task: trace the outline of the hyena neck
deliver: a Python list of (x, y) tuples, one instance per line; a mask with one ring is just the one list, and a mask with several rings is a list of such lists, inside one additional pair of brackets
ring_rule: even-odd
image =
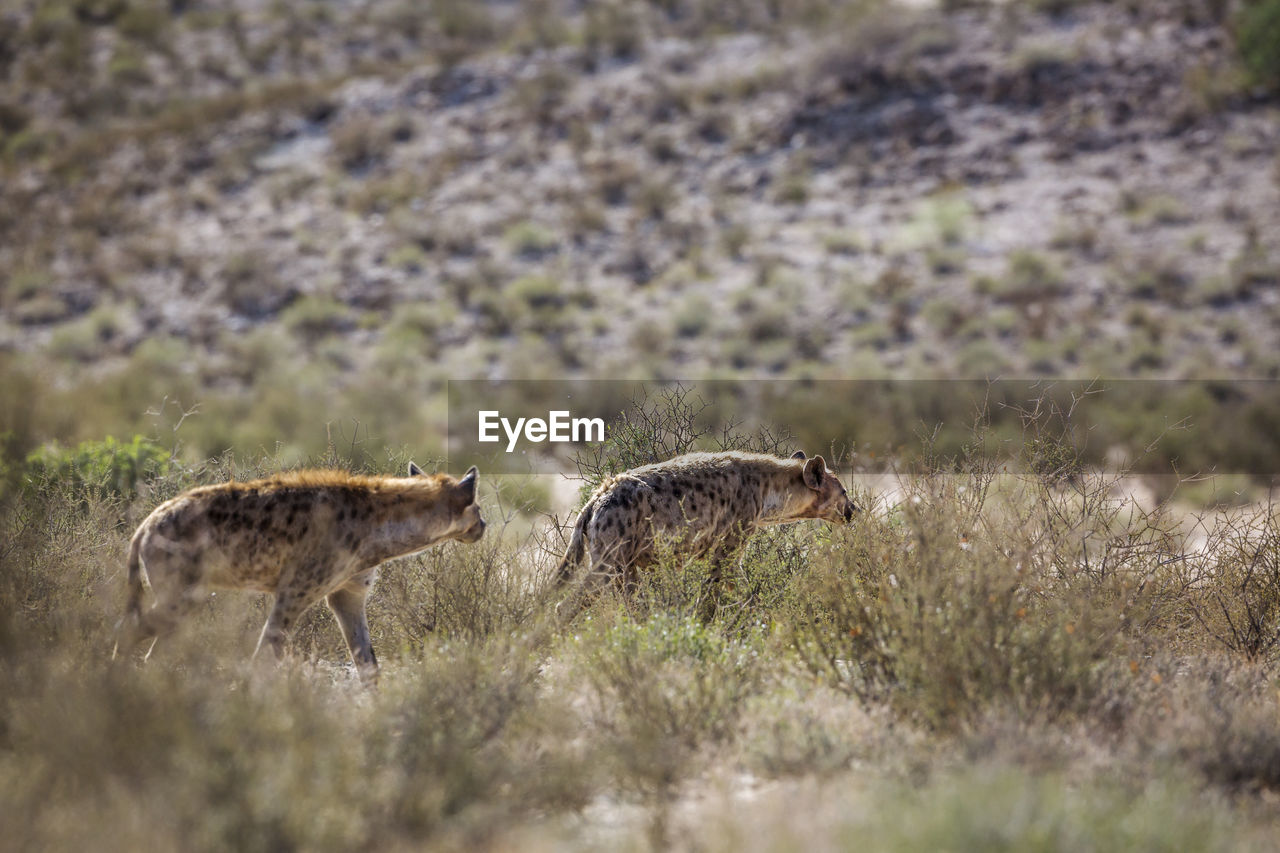
[(797, 489), (798, 472), (790, 465), (765, 477), (761, 486), (761, 509), (759, 524), (776, 524), (797, 520), (804, 517), (812, 502), (810, 491), (801, 484)]
[(375, 564), (398, 557), (416, 553), (440, 541), (448, 532), (447, 527), (443, 527), (431, 512), (419, 513), (407, 512), (398, 507), (376, 518), (363, 536), (359, 551), (365, 561)]

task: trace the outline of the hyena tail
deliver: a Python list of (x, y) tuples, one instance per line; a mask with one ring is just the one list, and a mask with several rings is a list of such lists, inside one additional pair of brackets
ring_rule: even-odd
[[(130, 640), (138, 635), (142, 619), (142, 600), (144, 595), (143, 572), (140, 555), (143, 536), (141, 529), (132, 539), (127, 560), (127, 597), (124, 617), (117, 626), (117, 641), (112, 653), (113, 661), (121, 651), (130, 652), (133, 644)], [(126, 639), (126, 647), (122, 649), (121, 639)]]
[(585, 555), (586, 547), (584, 533), (586, 527), (590, 522), (595, 510), (595, 501), (591, 500), (583, 507), (573, 530), (567, 552), (557, 570), (555, 586), (562, 586), (570, 580), (576, 567), (581, 563)]

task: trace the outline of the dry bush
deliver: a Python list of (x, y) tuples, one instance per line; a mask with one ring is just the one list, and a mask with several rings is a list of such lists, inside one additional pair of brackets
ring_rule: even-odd
[(1264, 507), (1236, 508), (1212, 520), (1201, 518), (1196, 525), (1204, 534), (1203, 543), (1192, 552), (1180, 555), (1179, 562), (1186, 565), (1185, 571), (1196, 580), (1188, 600), (1197, 623), (1204, 632), (1223, 647), (1252, 661), (1275, 663), (1280, 651), (1280, 511), (1271, 499)]
[(1166, 735), (1149, 746), (1160, 756), (1170, 749), (1177, 758), (1202, 773), (1208, 781), (1234, 791), (1277, 790), (1280, 786), (1280, 723), (1275, 712), (1275, 677), (1268, 669), (1217, 657), (1210, 657), (1184, 664), (1182, 673), (1162, 703), (1152, 705), (1158, 709), (1171, 708), (1171, 713), (1160, 715), (1149, 710), (1149, 718), (1163, 716), (1155, 730)]
[(209, 666), (83, 667), (64, 648), (52, 657), (22, 659), (0, 672), (0, 683), (8, 700), (0, 761), (0, 781), (7, 793), (0, 811), (20, 846), (136, 849), (138, 844), (195, 849), (347, 849), (377, 845), (410, 846), (450, 838), (468, 847), (508, 824), (548, 809), (573, 809), (585, 801), (591, 777), (558, 739), (545, 739), (561, 709), (546, 716), (533, 688), (536, 669), (526, 650), (510, 645), (479, 644), (424, 654), (375, 697), (354, 695), (347, 684), (330, 685), (300, 669), (226, 677)]
[(441, 640), (475, 642), (486, 637), (518, 631), (533, 626), (545, 613), (546, 600), (543, 594), (549, 575), (550, 563), (531, 564), (528, 555), (546, 552), (538, 530), (521, 537), (505, 534), (512, 517), (495, 519), (493, 510), (485, 510), (490, 527), (482, 541), (471, 545), (446, 544), (383, 569), (370, 602), (370, 620), (376, 639), (383, 636), (388, 647), (417, 652), (424, 645)]
[(692, 772), (701, 753), (732, 741), (745, 701), (761, 688), (763, 668), (757, 644), (727, 640), (692, 617), (657, 611), (644, 621), (632, 621), (616, 611), (602, 614), (598, 612), (584, 624), (574, 641), (578, 676), (590, 689), (589, 721), (600, 739), (600, 758), (610, 767), (612, 780), (619, 790), (661, 805)]
[(681, 454), (698, 451), (745, 451), (787, 456), (794, 450), (792, 437), (787, 432), (775, 432), (766, 427), (749, 434), (739, 430), (739, 424), (732, 421), (717, 423), (713, 406), (690, 388), (676, 383), (650, 396), (647, 391), (633, 399), (620, 418), (612, 424), (604, 442), (580, 452), (574, 459), (579, 475), (585, 482), (582, 490), (584, 497), (606, 477), (635, 467), (667, 460)]
[(1109, 477), (1079, 471), (1065, 484), (1056, 464), (1036, 474), (997, 477), (991, 461), (977, 456), (964, 463), (959, 474), (930, 471), (902, 483), (903, 499), (883, 515), (864, 513), (812, 557), (803, 619), (791, 624), (797, 647), (810, 667), (864, 700), (887, 699), (906, 716), (941, 729), (956, 728), (990, 705), (1009, 705), (1021, 712), (1055, 716), (1087, 712), (1100, 688), (1101, 665), (1115, 657), (1130, 658), (1167, 627), (1185, 582), (1176, 571), (1164, 571), (1160, 560), (1173, 534), (1172, 525), (1157, 512), (1146, 513), (1114, 494)]
[(375, 738), (369, 767), (385, 769), (382, 809), (388, 806), (393, 826), (407, 838), (427, 837), (443, 828), (482, 838), (506, 821), (538, 810), (579, 808), (590, 794), (593, 774), (567, 746), (568, 734), (558, 730), (565, 709), (557, 706), (547, 713), (538, 695), (538, 662), (524, 643), (502, 640), (445, 646), (406, 667), (409, 677), (390, 699), (381, 739)]
[(296, 286), (283, 279), (278, 265), (262, 251), (255, 250), (236, 254), (228, 258), (221, 276), (223, 285), (221, 300), (233, 311), (254, 320), (261, 320), (273, 317), (299, 295)]
[(1211, 785), (1233, 793), (1273, 791), (1280, 785), (1280, 730), (1275, 713), (1275, 674), (1266, 664), (1213, 650), (1188, 656), (1161, 652), (1110, 669), (1107, 686), (1089, 721), (1106, 727), (1116, 760), (1136, 777), (1190, 771)]
[(365, 114), (355, 114), (336, 122), (330, 131), (335, 159), (342, 167), (352, 172), (359, 172), (370, 169), (383, 161), (393, 145), (397, 131), (392, 122)]

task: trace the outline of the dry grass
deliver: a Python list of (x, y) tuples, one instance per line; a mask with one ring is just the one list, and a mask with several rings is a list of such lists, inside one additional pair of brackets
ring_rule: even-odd
[[(107, 661), (122, 594), (121, 557), (132, 524), (154, 505), (190, 483), (225, 478), (229, 459), (166, 472), (106, 492), (63, 472), (27, 483), (4, 510), (0, 691), (0, 808), (19, 848), (160, 845), (254, 848), (589, 846), (607, 826), (628, 844), (691, 847), (723, 825), (748, 849), (835, 845), (851, 831), (891, 851), (966, 839), (961, 845), (1173, 849), (1242, 849), (1273, 831), (1280, 733), (1273, 710), (1280, 617), (1273, 608), (1280, 513), (1255, 505), (1204, 517), (1190, 538), (1181, 519), (1139, 508), (1099, 474), (998, 474), (992, 460), (975, 454), (964, 465), (905, 476), (892, 503), (861, 494), (866, 511), (848, 528), (796, 526), (757, 537), (712, 623), (697, 619), (701, 565), (667, 561), (628, 599), (604, 598), (569, 626), (553, 627), (545, 583), (558, 542), (487, 497), (493, 528), (478, 546), (445, 546), (386, 567), (371, 602), (371, 626), (386, 666), (378, 692), (359, 689), (332, 621), (319, 609), (299, 628), (293, 658), (280, 667), (252, 667), (246, 659), (265, 613), (261, 597), (220, 593), (145, 663)], [(664, 436), (638, 429), (610, 454), (660, 447)], [(756, 787), (762, 805), (745, 814), (742, 796)], [(608, 456), (586, 461), (588, 472), (613, 464)], [(806, 800), (805, 821), (794, 819), (797, 797)]]

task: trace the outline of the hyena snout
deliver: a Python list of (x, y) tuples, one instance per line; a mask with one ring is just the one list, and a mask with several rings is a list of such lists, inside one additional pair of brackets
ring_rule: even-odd
[(860, 512), (860, 508), (851, 501), (847, 500), (843, 500), (828, 509), (822, 516), (827, 521), (837, 524), (845, 524), (852, 523), (855, 515)]
[(478, 508), (473, 505), (464, 515), (460, 533), (455, 538), (462, 543), (469, 544), (475, 543), (481, 539), (486, 529), (486, 523), (480, 514)]
[(840, 495), (825, 505), (818, 516), (825, 520), (835, 524), (852, 523), (855, 515), (862, 509), (845, 495)]

